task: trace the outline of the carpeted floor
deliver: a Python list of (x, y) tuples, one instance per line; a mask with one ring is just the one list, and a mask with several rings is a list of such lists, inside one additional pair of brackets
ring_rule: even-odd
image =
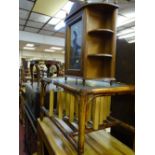
[(24, 151), (24, 131), (25, 133), (24, 128), (19, 122), (19, 155), (27, 155)]

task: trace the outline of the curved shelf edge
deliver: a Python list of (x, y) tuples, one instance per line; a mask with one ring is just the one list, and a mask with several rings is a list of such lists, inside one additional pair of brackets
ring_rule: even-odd
[(103, 57), (112, 58), (112, 54), (88, 54), (88, 57)]
[(106, 33), (113, 34), (115, 32), (113, 30), (109, 29), (96, 29), (88, 31), (88, 34), (98, 33), (96, 34), (102, 33)]

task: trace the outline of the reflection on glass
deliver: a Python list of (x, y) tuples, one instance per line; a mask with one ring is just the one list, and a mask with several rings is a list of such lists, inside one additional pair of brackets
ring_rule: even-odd
[(82, 37), (82, 22), (81, 20), (77, 22), (71, 26), (71, 44), (70, 59), (70, 63), (69, 65), (70, 69), (77, 69), (79, 70), (81, 66), (81, 53)]

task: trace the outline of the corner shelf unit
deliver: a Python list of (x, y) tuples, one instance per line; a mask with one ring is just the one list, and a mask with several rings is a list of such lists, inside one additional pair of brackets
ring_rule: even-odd
[(86, 42), (85, 40), (86, 46), (86, 50), (85, 52), (87, 56), (87, 60), (85, 63), (85, 67), (86, 65), (88, 69), (86, 69), (86, 75), (85, 73), (86, 78), (113, 78), (115, 75), (115, 58), (116, 42), (116, 38), (115, 34), (116, 30), (115, 29), (116, 21), (117, 7), (112, 5), (106, 5), (108, 4), (104, 5), (97, 5), (91, 6), (86, 9), (86, 14), (87, 18), (86, 23), (86, 27), (87, 31), (86, 36)]
[[(67, 39), (66, 46), (66, 70), (65, 74), (68, 75), (72, 75), (79, 76), (83, 77), (83, 79), (106, 78), (114, 78), (115, 74), (115, 62), (116, 40), (116, 22), (117, 10), (118, 6), (116, 5), (105, 3), (92, 3), (85, 5), (67, 17), (65, 21), (66, 21), (66, 41)], [(69, 45), (71, 41), (71, 26), (79, 22), (80, 20), (82, 24), (81, 29), (82, 27), (82, 36), (79, 38), (82, 38), (81, 49), (80, 63), (80, 67), (78, 71), (74, 70), (72, 70), (68, 67), (71, 53), (72, 53), (70, 45)]]

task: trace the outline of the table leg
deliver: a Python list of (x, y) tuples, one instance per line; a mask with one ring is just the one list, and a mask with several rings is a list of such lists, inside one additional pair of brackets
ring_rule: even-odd
[(85, 115), (86, 109), (87, 97), (85, 96), (81, 96), (80, 102), (78, 104), (79, 113), (78, 114), (79, 125), (79, 129), (78, 144), (78, 154), (81, 155), (84, 151), (85, 134), (85, 120), (86, 116)]

